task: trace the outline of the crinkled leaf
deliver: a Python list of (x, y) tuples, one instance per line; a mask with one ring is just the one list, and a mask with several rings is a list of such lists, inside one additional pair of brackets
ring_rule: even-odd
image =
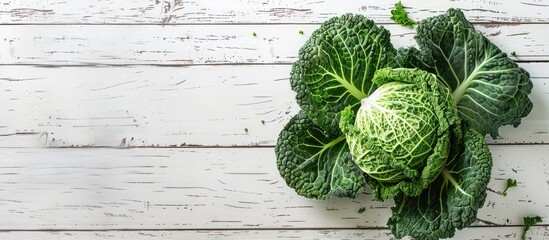
[(353, 198), (363, 191), (365, 184), (363, 173), (354, 163), (343, 135), (327, 135), (307, 117), (304, 111), (302, 111), (293, 117), (281, 132), (275, 149), (278, 168), (281, 175), (289, 186), (295, 189), (298, 194), (309, 198), (322, 199), (326, 199), (332, 196)]
[(390, 33), (382, 27), (375, 26), (374, 22), (360, 15), (347, 14), (340, 17), (334, 17), (323, 23), (321, 27), (312, 33), (311, 37), (300, 50), (298, 60), (293, 67), (290, 80), (293, 89), (297, 94), (296, 98), (298, 103), (312, 121), (327, 133), (334, 134), (339, 132), (338, 125), (340, 111), (351, 105), (355, 111), (359, 107), (360, 100), (371, 93), (376, 88), (371, 82), (374, 72), (378, 69), (389, 65), (396, 51), (390, 43)]
[(415, 67), (432, 72), (453, 91), (454, 100), (457, 104), (459, 114), (466, 122), (470, 126), (482, 134), (490, 133), (493, 138), (498, 137), (498, 127), (505, 125), (519, 126), (522, 118), (526, 116), (532, 108), (532, 103), (528, 97), (533, 87), (528, 72), (521, 68), (496, 46), (473, 27), (466, 19), (460, 9), (449, 9), (445, 14), (423, 20), (419, 24), (416, 39), (421, 51), (410, 49), (399, 51), (403, 55), (396, 58), (401, 67)]
[(466, 128), (464, 135), (464, 144), (459, 154), (449, 156), (454, 156), (438, 178), (418, 197), (410, 197), (403, 195), (398, 196), (395, 200), (396, 205), (392, 209), (393, 213), (388, 222), (392, 232), (398, 239), (406, 236), (410, 236), (414, 238), (427, 240), (452, 237), (457, 229), (462, 229), (471, 225), (476, 220), (477, 210), (483, 206), (487, 194), (485, 189), (490, 179), (492, 164), (492, 157), (483, 136), (472, 129)]

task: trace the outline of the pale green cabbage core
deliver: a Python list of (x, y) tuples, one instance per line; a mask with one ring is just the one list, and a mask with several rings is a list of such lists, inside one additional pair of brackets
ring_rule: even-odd
[(421, 70), (400, 68), (396, 69), (386, 68), (377, 70), (372, 81), (378, 88), (371, 94), (361, 100), (361, 105), (355, 115), (350, 107), (346, 108), (341, 114), (340, 128), (345, 135), (354, 161), (368, 176), (366, 180), (372, 189), (374, 200), (385, 200), (395, 197), (400, 191), (409, 196), (417, 196), (433, 181), (438, 177), (446, 163), (451, 147), (451, 141), (459, 141), (461, 135), (460, 122), (450, 90), (436, 81), (435, 75)]
[[(392, 82), (381, 86), (371, 95), (361, 100), (361, 106), (357, 113), (355, 125), (364, 136), (378, 139), (373, 142), (377, 145), (374, 149), (380, 150), (384, 159), (370, 158), (357, 162), (360, 167), (373, 178), (381, 182), (397, 182), (407, 177), (405, 173), (407, 169), (418, 170), (424, 166), (427, 156), (431, 154), (436, 143), (436, 131), (438, 127), (437, 117), (431, 105), (425, 103), (430, 100), (424, 92), (417, 88), (415, 84)], [(396, 167), (382, 163), (386, 161), (403, 164), (407, 168)], [(368, 149), (362, 154), (369, 154)]]

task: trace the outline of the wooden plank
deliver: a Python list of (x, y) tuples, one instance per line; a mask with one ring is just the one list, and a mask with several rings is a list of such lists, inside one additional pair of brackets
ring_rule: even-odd
[[(0, 119), (0, 147), (40, 147), (95, 146), (128, 147), (133, 146), (183, 146), (187, 145), (228, 146), (274, 145), (280, 131), (290, 118), (300, 110), (294, 99), (295, 93), (291, 90), (288, 78), (291, 65), (262, 65), (258, 66), (215, 66), (169, 67), (140, 66), (136, 67), (83, 67), (49, 68), (26, 66), (0, 66), (0, 99), (2, 115)], [(549, 143), (549, 105), (549, 63), (526, 63), (521, 65), (531, 73), (535, 87), (531, 97), (534, 103), (534, 109), (519, 128), (503, 127), (500, 138), (490, 143)]]
[[(232, 239), (238, 240), (247, 239), (254, 240), (269, 239), (292, 240), (299, 239), (328, 240), (332, 239), (339, 240), (343, 239), (370, 240), (394, 240), (389, 230), (383, 229), (378, 230), (368, 229), (344, 230), (295, 230), (289, 229), (287, 230), (211, 230), (189, 231), (88, 231), (84, 232), (72, 231), (50, 232), (46, 231), (34, 232), (0, 232), (0, 238), (5, 239), (17, 240), (40, 239), (72, 240), (91, 239), (102, 240), (119, 239), (142, 240), (154, 240), (158, 239), (171, 240), (191, 239), (196, 240), (225, 239), (231, 240)], [(513, 240), (519, 239), (522, 233), (522, 227), (479, 227), (475, 228), (471, 228), (457, 232), (454, 239), (471, 240), (506, 240), (504, 239)], [(528, 232), (526, 239), (543, 239), (549, 237), (549, 228), (542, 226), (534, 226)], [(403, 240), (410, 240), (410, 238), (403, 238)]]
[[(77, 1), (53, 0), (36, 1), (14, 0), (3, 0), (0, 15), (0, 23), (31, 24), (49, 24), (53, 23), (62, 24), (139, 24), (143, 23), (156, 24), (176, 23), (181, 24), (238, 23), (316, 23), (321, 22), (333, 16), (337, 16), (348, 12), (364, 14), (378, 22), (390, 23), (390, 10), (394, 8), (394, 1), (338, 1), (334, 0), (318, 1), (313, 0), (291, 1), (268, 1), (237, 0), (229, 1), (165, 0), (146, 1), (132, 0), (125, 1), (105, 0)], [(422, 1), (403, 1), (411, 18), (418, 20), (442, 13), (451, 7), (463, 9), (465, 13), (472, 21), (481, 22), (549, 22), (549, 3), (545, 0), (530, 0), (505, 2), (491, 1), (450, 0), (436, 1), (420, 0)]]
[[(293, 63), (297, 58), (299, 49), (319, 25), (234, 25), (192, 26), (180, 25), (176, 26), (106, 25), (97, 26), (81, 25), (72, 26), (40, 25), (23, 26), (15, 25), (0, 26), (0, 34), (5, 47), (0, 48), (0, 64), (39, 64), (60, 66), (69, 65), (120, 65), (143, 64), (167, 65), (224, 64), (240, 64)], [(549, 39), (549, 26), (533, 24), (511, 25), (497, 25), (489, 24), (476, 27), (505, 52), (516, 52), (518, 57), (512, 59), (523, 61), (549, 61), (549, 43), (544, 40)], [(415, 45), (413, 29), (388, 24), (386, 28), (392, 32), (392, 41), (395, 47), (402, 47)], [(299, 34), (299, 30), (304, 30), (304, 35)], [(257, 36), (253, 37), (252, 32), (256, 32)]]
[[(272, 145), (282, 127), (298, 110), (288, 79), (290, 66), (211, 66), (166, 68), (141, 66), (125, 68), (58, 68), (4, 67), (0, 74), (5, 81), (0, 81), (2, 109), (4, 117), (0, 118), (0, 146), (65, 146), (78, 145), (107, 146), (196, 145), (256, 145), (261, 144)], [(249, 133), (244, 132), (244, 128), (249, 128)]]
[[(301, 228), (370, 228), (385, 227), (392, 202), (372, 202), (368, 194), (361, 195), (356, 199), (334, 199), (319, 201), (301, 197), (288, 187), (278, 174), (273, 148), (223, 149), (24, 149), (0, 149), (0, 193), (0, 210), (3, 214), (0, 220), (0, 230), (63, 229), (212, 229)], [(523, 216), (539, 215), (545, 218), (549, 217), (549, 201), (545, 193), (549, 188), (549, 167), (545, 158), (549, 153), (549, 145), (532, 146), (491, 146), (494, 159), (493, 172), (485, 207), (480, 210), (478, 218), (482, 221), (474, 225), (494, 224), (499, 225), (521, 225)], [(507, 198), (499, 194), (504, 187), (507, 178), (518, 179), (518, 187), (509, 190)], [(356, 213), (362, 207), (367, 208), (364, 214)]]

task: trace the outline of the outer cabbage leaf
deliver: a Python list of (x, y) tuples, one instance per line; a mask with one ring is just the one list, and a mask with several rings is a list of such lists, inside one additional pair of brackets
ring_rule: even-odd
[(392, 198), (401, 192), (410, 196), (418, 196), (433, 181), (438, 177), (445, 165), (451, 149), (451, 140), (459, 142), (461, 135), (461, 120), (458, 115), (449, 89), (438, 83), (434, 75), (425, 71), (414, 69), (392, 69), (388, 68), (378, 70), (372, 81), (379, 87), (369, 96), (364, 98), (355, 118), (351, 109), (347, 107), (342, 113), (340, 127), (345, 135), (355, 162), (368, 176), (367, 181), (373, 191), (374, 200), (384, 200)]
[(492, 164), (492, 157), (483, 136), (472, 129), (466, 128), (464, 135), (464, 144), (458, 154), (450, 154), (451, 158), (439, 177), (418, 197), (409, 197), (402, 194), (395, 198), (396, 205), (392, 209), (393, 213), (387, 223), (395, 237), (399, 238), (410, 236), (414, 238), (427, 240), (452, 237), (455, 233), (455, 229), (462, 229), (471, 225), (476, 219), (477, 212), (484, 204), (486, 196), (486, 188), (490, 179)]
[(322, 199), (326, 199), (332, 196), (353, 198), (363, 191), (365, 186), (364, 174), (355, 164), (353, 161), (347, 145), (343, 136), (333, 135), (325, 135), (323, 131), (309, 120), (304, 111), (302, 111), (293, 117), (281, 132), (276, 146), (275, 151), (277, 158), (277, 165), (281, 175), (289, 186), (295, 189), (298, 194), (309, 198)]
[(377, 27), (374, 22), (360, 15), (347, 14), (340, 17), (334, 17), (323, 23), (320, 28), (313, 32), (310, 38), (299, 51), (299, 60), (294, 63), (290, 79), (292, 88), (297, 94), (296, 98), (298, 103), (312, 121), (327, 133), (334, 134), (339, 131), (338, 124), (340, 117), (340, 111), (349, 105), (357, 110), (361, 99), (369, 95), (376, 88), (371, 82), (374, 73), (377, 69), (385, 67), (390, 64), (396, 51), (390, 43), (390, 33), (382, 27)]
[(401, 67), (416, 67), (436, 74), (439, 80), (448, 86), (453, 92), (453, 98), (457, 105), (460, 116), (470, 126), (482, 134), (490, 133), (493, 138), (498, 137), (498, 127), (505, 125), (519, 126), (522, 118), (528, 115), (532, 108), (532, 103), (528, 96), (533, 88), (528, 72), (521, 68), (496, 46), (473, 27), (466, 19), (460, 9), (449, 9), (445, 14), (423, 20), (419, 24), (417, 31), (416, 40), (421, 50), (413, 49), (399, 50), (399, 55), (396, 59)]

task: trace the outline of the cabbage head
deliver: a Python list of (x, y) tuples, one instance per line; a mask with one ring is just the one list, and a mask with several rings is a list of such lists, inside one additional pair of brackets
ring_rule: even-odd
[(367, 181), (372, 188), (375, 200), (384, 200), (392, 198), (401, 193), (411, 197), (420, 195), (425, 188), (438, 177), (445, 166), (448, 158), (452, 153), (452, 143), (459, 143), (461, 139), (461, 122), (450, 90), (438, 82), (436, 76), (428, 72), (416, 69), (396, 69), (387, 68), (376, 71), (372, 81), (378, 88), (370, 95), (361, 100), (361, 105), (356, 114), (356, 119), (351, 108), (347, 108), (341, 113), (340, 127), (346, 138), (355, 162), (368, 176)]

